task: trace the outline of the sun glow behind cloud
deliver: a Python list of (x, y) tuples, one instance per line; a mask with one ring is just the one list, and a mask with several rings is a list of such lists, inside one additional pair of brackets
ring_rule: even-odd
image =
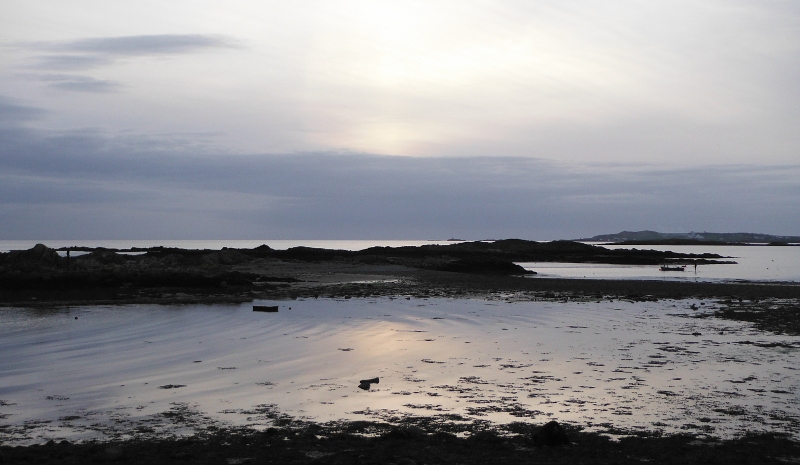
[[(645, 93), (642, 64), (603, 52), (603, 44), (591, 45), (585, 38), (563, 33), (561, 24), (549, 24), (546, 18), (527, 18), (502, 31), (475, 10), (444, 7), (372, 4), (341, 13), (339, 20), (325, 22), (323, 35), (340, 38), (335, 41), (318, 40), (310, 57), (308, 93), (339, 95), (350, 100), (353, 91), (370, 96), (359, 107), (359, 114), (347, 118), (353, 125), (318, 135), (320, 142), (367, 152), (415, 155), (431, 154), (444, 145), (472, 139), (479, 133), (481, 138), (500, 139), (513, 136), (513, 130), (521, 126), (529, 129), (541, 122), (575, 119), (586, 121), (613, 115), (616, 109), (607, 101), (638, 100)], [(338, 102), (337, 110), (347, 106), (346, 102)], [(492, 127), (490, 134), (478, 129)]]
[(231, 152), (261, 153), (322, 151), (343, 151), (415, 156), (512, 155), (587, 162), (722, 163), (764, 160), (772, 163), (793, 162), (797, 154), (800, 94), (791, 76), (800, 76), (800, 12), (789, 3), (707, 0), (700, 2), (679, 1), (662, 4), (632, 0), (600, 4), (586, 0), (525, 2), (443, 1), (439, 2), (311, 1), (293, 2), (143, 1), (137, 6), (82, 0), (67, 5), (46, 0), (0, 5), (2, 41), (9, 58), (0, 71), (0, 80), (9, 95), (25, 95), (27, 104), (48, 109), (48, 117), (35, 123), (43, 129), (105, 128), (112, 131), (218, 133), (217, 145)]

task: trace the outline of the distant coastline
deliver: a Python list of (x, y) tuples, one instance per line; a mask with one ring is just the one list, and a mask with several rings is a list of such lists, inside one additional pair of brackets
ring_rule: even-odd
[(575, 239), (581, 242), (607, 242), (616, 244), (635, 245), (751, 245), (758, 244), (778, 246), (800, 245), (800, 236), (787, 236), (744, 232), (732, 233), (699, 232), (677, 233), (663, 233), (655, 231), (645, 230), (641, 231), (623, 231), (613, 234), (601, 234), (589, 238)]

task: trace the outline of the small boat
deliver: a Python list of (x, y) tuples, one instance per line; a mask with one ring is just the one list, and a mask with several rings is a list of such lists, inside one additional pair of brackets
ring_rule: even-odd
[(253, 311), (256, 312), (278, 312), (279, 310), (279, 306), (269, 306), (257, 305), (253, 305)]
[(685, 266), (672, 266), (664, 265), (660, 267), (661, 272), (662, 271), (685, 271)]

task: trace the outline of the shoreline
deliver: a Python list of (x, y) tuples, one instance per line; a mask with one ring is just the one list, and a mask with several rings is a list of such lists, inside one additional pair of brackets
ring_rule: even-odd
[(517, 264), (523, 261), (622, 264), (695, 263), (720, 263), (721, 256), (713, 254), (687, 254), (649, 250), (614, 250), (568, 241), (544, 243), (518, 240), (504, 240), (491, 243), (467, 242), (453, 244), (393, 247), (374, 247), (358, 251), (318, 249), (303, 246), (278, 251), (264, 245), (251, 249), (198, 250), (152, 247), (129, 256), (106, 248), (85, 249), (81, 256), (62, 257), (56, 250), (40, 244), (28, 250), (0, 254), (0, 306), (26, 306), (155, 303), (159, 304), (245, 302), (262, 299), (280, 300), (307, 297), (399, 296), (482, 297), (500, 293), (516, 293), (520, 299), (618, 299), (647, 300), (667, 298), (719, 298), (733, 300), (748, 300), (769, 298), (800, 299), (800, 282), (730, 282), (635, 279), (595, 279), (539, 277)]
[(615, 440), (601, 434), (581, 432), (579, 428), (567, 424), (562, 425), (570, 444), (543, 446), (535, 437), (540, 427), (528, 424), (513, 424), (504, 429), (473, 426), (467, 435), (438, 427), (421, 427), (414, 423), (398, 425), (370, 422), (340, 422), (321, 425), (284, 418), (282, 425), (262, 431), (240, 428), (217, 429), (201, 435), (179, 438), (115, 440), (106, 442), (71, 443), (50, 441), (42, 445), (10, 447), (0, 445), (0, 460), (4, 463), (43, 463), (80, 464), (89, 462), (110, 463), (148, 463), (153, 465), (181, 463), (216, 464), (348, 464), (365, 463), (406, 465), (429, 464), (495, 464), (518, 463), (554, 464), (573, 463), (612, 464), (639, 464), (646, 462), (665, 464), (710, 463), (794, 463), (800, 455), (800, 443), (779, 434), (757, 434), (729, 440), (701, 438), (691, 434), (665, 436), (649, 433), (628, 434)]
[(219, 286), (157, 286), (147, 287), (121, 286), (98, 286), (69, 289), (59, 288), (5, 289), (0, 292), (0, 307), (34, 307), (146, 303), (151, 304), (218, 303), (238, 303), (259, 300), (288, 300), (300, 298), (329, 297), (410, 296), (463, 297), (483, 298), (514, 293), (516, 299), (562, 300), (566, 299), (613, 299), (646, 300), (700, 298), (712, 298), (734, 301), (772, 299), (800, 299), (800, 283), (772, 282), (694, 282), (647, 280), (555, 278), (468, 274), (443, 271), (417, 270), (405, 267), (376, 267), (368, 265), (343, 266), (309, 263), (291, 263), (283, 270), (273, 269), (265, 270), (272, 275), (250, 285), (226, 284)]

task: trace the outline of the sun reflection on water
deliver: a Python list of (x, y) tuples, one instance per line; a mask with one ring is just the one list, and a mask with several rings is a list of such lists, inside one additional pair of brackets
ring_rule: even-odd
[[(0, 371), (4, 374), (0, 394), (5, 439), (22, 443), (48, 437), (88, 438), (106, 435), (115, 428), (168, 428), (165, 413), (186, 408), (205, 418), (193, 427), (215, 422), (264, 428), (275, 421), (274, 411), (317, 422), (347, 419), (392, 419), (406, 415), (438, 416), (449, 421), (544, 422), (551, 419), (583, 425), (591, 431), (615, 428), (692, 432), (726, 437), (745, 430), (785, 430), (799, 435), (796, 375), (798, 338), (767, 334), (742, 323), (695, 317), (694, 301), (568, 303), (430, 299), (315, 299), (264, 303), (281, 306), (278, 314), (252, 312), (250, 306), (146, 306), (69, 308), (43, 316), (27, 309), (6, 309), (0, 319), (16, 323), (0, 328)], [(369, 390), (358, 389), (360, 379), (380, 378)], [(183, 423), (172, 432), (193, 428)]]

